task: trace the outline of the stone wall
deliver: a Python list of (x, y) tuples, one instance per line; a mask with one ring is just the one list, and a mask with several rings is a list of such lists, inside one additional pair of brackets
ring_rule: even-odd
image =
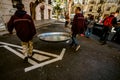
[[(0, 17), (2, 17), (5, 23), (7, 23), (11, 16), (11, 15), (13, 15), (16, 10), (16, 8), (13, 8), (13, 5), (12, 5), (12, 0), (2, 0), (0, 1)], [(29, 15), (30, 14), (30, 2), (35, 2), (35, 0), (22, 0), (22, 2), (24, 5), (25, 6), (25, 9)], [(46, 11), (44, 15), (45, 15), (45, 18), (44, 19), (48, 19), (48, 9), (52, 11), (52, 6), (48, 4), (47, 4), (48, 2), (47, 1), (49, 0), (46, 0), (47, 3), (45, 3), (45, 6), (46, 6), (45, 11)], [(50, 13), (50, 17), (52, 17), (52, 12)], [(36, 16), (36, 17), (39, 17), (39, 16)], [(38, 20), (41, 20), (41, 19), (38, 19)], [(36, 13), (39, 14), (39, 13)], [(38, 11), (37, 11), (38, 12)]]
[[(3, 19), (5, 23), (7, 23), (11, 16), (12, 15), (13, 15), (16, 10), (16, 8), (13, 8), (12, 4), (12, 0), (2, 0), (0, 3), (0, 15)], [(23, 0), (22, 2), (25, 6), (25, 10), (26, 10), (29, 15), (30, 13), (30, 11), (29, 4), (31, 0)]]
[[(4, 22), (8, 22), (8, 20), (13, 13), (14, 11), (14, 7), (13, 9), (11, 0), (3, 0), (0, 2), (1, 4), (0, 11), (1, 15), (0, 16), (3, 18)], [(6, 4), (6, 2), (7, 2), (7, 3)]]

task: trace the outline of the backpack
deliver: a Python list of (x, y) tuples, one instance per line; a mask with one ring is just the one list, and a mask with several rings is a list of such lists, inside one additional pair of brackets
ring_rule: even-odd
[(112, 27), (112, 21), (114, 17), (109, 17), (105, 18), (104, 23), (103, 21), (104, 26)]

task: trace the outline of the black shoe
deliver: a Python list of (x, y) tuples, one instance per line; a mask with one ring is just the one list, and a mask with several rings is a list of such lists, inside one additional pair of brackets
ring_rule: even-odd
[(101, 43), (103, 43), (103, 41), (101, 40), (98, 41)]
[(24, 60), (24, 62), (28, 62), (28, 57), (25, 57)]
[(71, 47), (73, 47), (75, 45), (71, 43), (71, 44), (68, 45)]
[(89, 38), (87, 35), (86, 38)]
[(30, 54), (27, 56), (31, 58), (35, 53), (33, 52), (32, 52), (32, 54)]
[(102, 42), (101, 45), (105, 45), (106, 43), (107, 42)]

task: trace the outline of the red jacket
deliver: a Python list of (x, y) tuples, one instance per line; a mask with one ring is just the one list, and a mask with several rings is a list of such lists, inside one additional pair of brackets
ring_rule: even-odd
[(72, 32), (76, 34), (80, 33), (80, 34), (84, 32), (85, 26), (85, 21), (84, 16), (80, 13), (79, 13), (75, 15), (73, 20), (72, 27)]
[(19, 37), (21, 41), (26, 42), (30, 40), (32, 40), (33, 36), (37, 33), (36, 32), (35, 26), (31, 17), (30, 15), (29, 17), (28, 13), (27, 15), (25, 11), (18, 10), (18, 12), (17, 10), (13, 16), (12, 16), (7, 25), (8, 30), (11, 34), (14, 28), (15, 28), (17, 36)]
[[(118, 18), (114, 17), (114, 15), (109, 15), (111, 16), (106, 17), (103, 22), (104, 24), (103, 23), (104, 27), (112, 27), (112, 26), (116, 27), (117, 25), (117, 19)], [(105, 23), (105, 21), (110, 24), (110, 26), (106, 26)], [(108, 18), (112, 20), (108, 22), (109, 21), (106, 21)]]

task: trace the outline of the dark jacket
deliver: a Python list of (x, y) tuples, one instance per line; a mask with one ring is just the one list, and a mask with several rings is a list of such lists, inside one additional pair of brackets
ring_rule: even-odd
[(84, 16), (80, 13), (79, 13), (75, 15), (73, 20), (72, 27), (73, 28), (71, 28), (73, 33), (77, 34), (81, 33), (80, 34), (84, 32), (85, 26), (85, 21)]
[(113, 26), (116, 27), (118, 25), (117, 22), (117, 18), (115, 16), (112, 21)]
[(21, 41), (26, 42), (30, 40), (32, 40), (33, 36), (37, 33), (36, 32), (35, 26), (31, 17), (31, 15), (30, 17), (27, 13), (26, 15), (26, 11), (21, 10), (17, 10), (13, 16), (12, 16), (7, 25), (8, 30), (11, 34), (14, 28), (15, 28), (17, 36), (19, 37)]

